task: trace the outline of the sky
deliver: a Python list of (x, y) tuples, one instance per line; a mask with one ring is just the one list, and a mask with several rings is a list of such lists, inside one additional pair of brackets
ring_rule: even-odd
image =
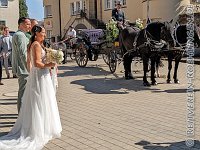
[(26, 0), (26, 2), (28, 9), (28, 13), (30, 18), (35, 18), (33, 19), (39, 20), (39, 21), (44, 19), (44, 15), (43, 4), (43, 0)]

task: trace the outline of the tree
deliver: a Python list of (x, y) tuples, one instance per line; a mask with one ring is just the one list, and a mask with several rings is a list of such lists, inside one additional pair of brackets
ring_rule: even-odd
[(26, 0), (19, 0), (19, 17), (29, 17), (28, 12), (28, 8), (26, 4)]

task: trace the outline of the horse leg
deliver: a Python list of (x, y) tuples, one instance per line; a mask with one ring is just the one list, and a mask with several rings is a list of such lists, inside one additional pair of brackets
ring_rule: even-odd
[(134, 79), (134, 78), (131, 71), (131, 65), (133, 57), (130, 55), (128, 59), (128, 75), (129, 79)]
[(167, 83), (171, 83), (171, 74), (172, 64), (173, 56), (174, 55), (170, 54), (168, 56), (168, 72), (167, 79)]
[(130, 56), (128, 55), (130, 54), (126, 54), (124, 57), (124, 63), (125, 77), (126, 80), (133, 79), (133, 76), (131, 74), (131, 64), (132, 60)]
[(148, 64), (149, 60), (149, 58), (145, 56), (141, 57), (143, 58), (143, 70), (144, 74), (143, 79), (143, 85), (146, 86), (150, 86), (150, 84), (147, 80)]
[(182, 57), (183, 56), (179, 54), (175, 59), (175, 63), (174, 74), (173, 79), (174, 77), (174, 83), (180, 84), (178, 83), (180, 83), (177, 77), (177, 74), (179, 63)]
[(159, 71), (159, 67), (161, 60), (161, 56), (158, 56), (156, 60), (156, 70), (155, 77), (158, 77), (159, 79), (160, 75)]
[(158, 59), (158, 57), (152, 57), (151, 60), (151, 77), (152, 85), (157, 85), (157, 83), (155, 79), (155, 71), (156, 59)]

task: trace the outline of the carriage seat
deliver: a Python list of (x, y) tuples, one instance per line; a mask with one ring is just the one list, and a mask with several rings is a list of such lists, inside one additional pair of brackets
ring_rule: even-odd
[(97, 45), (101, 42), (100, 37), (101, 39), (104, 35), (104, 33), (102, 29), (82, 29), (82, 30), (86, 35), (87, 33), (87, 35), (89, 38), (92, 45)]

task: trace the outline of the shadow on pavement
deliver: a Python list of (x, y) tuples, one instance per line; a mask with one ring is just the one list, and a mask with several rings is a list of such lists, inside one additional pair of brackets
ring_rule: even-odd
[[(12, 121), (7, 121), (7, 119), (17, 119), (18, 118), (18, 114), (0, 114), (0, 120), (1, 120), (0, 124), (0, 128), (1, 128), (14, 127), (12, 126), (16, 123)], [(2, 121), (3, 120), (5, 121)]]
[(8, 134), (10, 132), (0, 132), (0, 137)]
[(131, 91), (135, 91), (136, 92), (144, 90), (150, 90), (156, 91), (154, 90), (159, 90), (161, 89), (157, 89), (152, 86), (153, 87), (146, 87), (142, 85), (142, 81), (140, 80), (124, 80), (124, 78), (113, 79), (109, 78), (100, 78), (96, 79), (89, 79), (77, 80), (70, 83), (83, 86), (83, 89), (89, 92), (99, 94), (128, 94), (130, 90)]
[(0, 128), (1, 128), (14, 127), (12, 126), (16, 123), (14, 122), (1, 122), (0, 124)]
[[(18, 114), (0, 114), (0, 119), (17, 119), (18, 118)], [(1, 125), (1, 121), (0, 123)]]
[(0, 103), (2, 101), (16, 101), (18, 100), (14, 98), (12, 99), (0, 99)]
[[(17, 99), (0, 99), (0, 105), (16, 105), (17, 103)], [(2, 103), (2, 101), (3, 101), (3, 102)]]
[(194, 141), (194, 146), (191, 148), (190, 149), (187, 145), (186, 147), (185, 141), (177, 142), (160, 143), (153, 143), (146, 141), (141, 141), (137, 143), (134, 144), (142, 146), (144, 150), (199, 150), (200, 148), (200, 141), (196, 141), (198, 140)]
[(108, 71), (106, 71), (100, 67), (102, 66), (100, 65), (93, 65), (91, 66), (90, 64), (90, 67), (86, 67), (70, 66), (60, 66), (59, 65), (58, 70), (62, 70), (66, 72), (62, 73), (60, 73), (59, 72), (58, 77), (73, 76), (89, 75), (96, 76), (107, 75), (112, 73)]

